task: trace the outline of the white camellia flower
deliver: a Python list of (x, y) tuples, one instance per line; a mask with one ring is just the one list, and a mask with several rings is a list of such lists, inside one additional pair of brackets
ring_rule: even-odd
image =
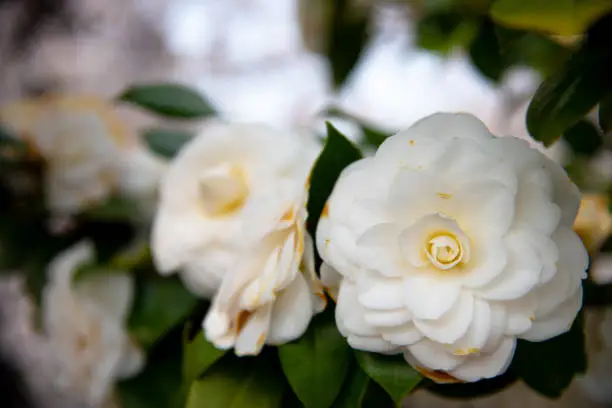
[(472, 381), (496, 376), (504, 372), (511, 361), (517, 340), (541, 341), (568, 331), (582, 303), (581, 279), (585, 278), (588, 258), (585, 248), (572, 227), (580, 202), (580, 192), (559, 166), (522, 140), (510, 137), (495, 138), (481, 122), (471, 115), (442, 113), (430, 116), (385, 141), (374, 156), (357, 161), (343, 171), (329, 199), (317, 230), (317, 246), (325, 263), (322, 269), (322, 280), (337, 297), (336, 321), (340, 331), (354, 348), (381, 353), (403, 353), (406, 361), (425, 375), (439, 382)]
[(126, 332), (125, 325), (133, 300), (134, 283), (130, 276), (111, 271), (107, 274), (87, 275), (74, 281), (75, 274), (79, 266), (92, 261), (94, 256), (94, 246), (88, 241), (82, 241), (59, 255), (50, 263), (48, 271), (49, 282), (43, 291), (42, 302), (43, 324), (52, 352), (57, 358), (59, 366), (55, 379), (59, 387), (86, 399), (93, 406), (98, 406), (109, 397), (115, 381), (136, 375), (144, 366), (144, 354), (131, 340)]
[(305, 137), (296, 132), (282, 131), (264, 125), (250, 124), (226, 124), (218, 122), (209, 124), (181, 150), (168, 169), (161, 186), (161, 199), (153, 228), (152, 245), (154, 259), (161, 274), (168, 274), (178, 270), (184, 283), (194, 294), (214, 300), (204, 323), (206, 336), (217, 346), (223, 348), (235, 347), (236, 354), (258, 354), (264, 343), (275, 344), (292, 340), (303, 334), (312, 316), (324, 306), (318, 296), (325, 298), (314, 271), (313, 245), (305, 227), (308, 174), (320, 148), (312, 137)]

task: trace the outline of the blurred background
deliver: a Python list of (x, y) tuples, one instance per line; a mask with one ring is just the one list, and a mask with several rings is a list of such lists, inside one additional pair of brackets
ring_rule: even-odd
[[(331, 121), (355, 142), (362, 143), (375, 133), (389, 134), (437, 111), (467, 111), (481, 118), (494, 134), (524, 137), (550, 157), (566, 166), (572, 177), (584, 189), (595, 192), (606, 191), (612, 178), (612, 145), (609, 135), (599, 135), (595, 148), (578, 144), (567, 136), (547, 148), (531, 139), (525, 123), (526, 108), (539, 83), (569, 55), (580, 36), (560, 37), (513, 32), (512, 54), (501, 54), (491, 39), (496, 28), (491, 21), (474, 17), (469, 6), (459, 11), (445, 8), (446, 1), (303, 0), (0, 0), (0, 105), (47, 93), (93, 94), (109, 100), (133, 83), (180, 82), (199, 90), (223, 117), (233, 120), (263, 121), (280, 127), (300, 127), (323, 133), (326, 119)], [(0, 287), (1, 349), (18, 370), (33, 398), (32, 406), (57, 407), (82, 406), (76, 397), (55, 391), (46, 379), (54, 374), (52, 359), (45, 351), (45, 341), (30, 328), (32, 308), (17, 277), (3, 277)], [(474, 400), (448, 400), (420, 390), (406, 401), (406, 407), (574, 407), (603, 407), (611, 403), (612, 363), (596, 379), (584, 384), (575, 381), (560, 400), (548, 400), (520, 383), (496, 395)], [(594, 359), (611, 359), (601, 354), (607, 347), (599, 332), (605, 311), (597, 308), (587, 315), (588, 345)], [(134, 128), (157, 123), (161, 120), (130, 109), (122, 113)], [(598, 272), (602, 282), (609, 283), (612, 267), (603, 256)], [(599, 212), (594, 217), (595, 228), (603, 228)]]

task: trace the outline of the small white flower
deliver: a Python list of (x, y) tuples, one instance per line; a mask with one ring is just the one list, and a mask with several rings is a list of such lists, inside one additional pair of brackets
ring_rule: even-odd
[(195, 294), (214, 299), (205, 323), (206, 336), (216, 345), (223, 348), (235, 347), (237, 354), (257, 354), (264, 343), (278, 343), (295, 339), (304, 332), (313, 314), (324, 306), (315, 294), (322, 295), (313, 267), (313, 247), (305, 228), (307, 189), (307, 177), (320, 148), (313, 139), (297, 133), (280, 131), (264, 125), (212, 123), (182, 149), (170, 166), (161, 184), (161, 200), (154, 224), (152, 243), (154, 259), (161, 274), (168, 274), (178, 270), (186, 286)]
[(116, 380), (135, 376), (144, 366), (144, 354), (131, 340), (126, 332), (125, 325), (133, 300), (134, 283), (130, 276), (111, 271), (107, 274), (96, 274), (73, 281), (76, 270), (80, 265), (93, 260), (94, 252), (93, 245), (86, 240), (58, 255), (50, 264), (48, 271), (48, 283), (43, 292), (42, 302), (43, 324), (51, 349), (60, 366), (55, 378), (58, 386), (87, 399), (90, 404), (97, 406), (108, 397)]
[(336, 320), (340, 331), (354, 348), (383, 353), (402, 353), (407, 361), (421, 372), (439, 382), (472, 381), (496, 376), (504, 372), (512, 359), (517, 338), (533, 341), (542, 341), (567, 331), (582, 303), (582, 284), (588, 260), (586, 250), (572, 227), (580, 202), (580, 193), (560, 167), (518, 138), (492, 136), (480, 121), (468, 114), (435, 114), (386, 140), (374, 156), (355, 162), (343, 171), (323, 213), (317, 232), (317, 247), (326, 264), (322, 269), (323, 280), (337, 296)]
[(55, 213), (72, 214), (107, 198), (117, 183), (120, 151), (135, 143), (135, 139), (106, 103), (98, 98), (67, 95), (69, 96), (45, 96), (37, 99), (21, 101), (4, 107), (0, 110), (0, 121), (17, 133), (22, 140), (29, 144), (34, 153), (42, 157), (46, 164), (45, 183), (48, 208)]

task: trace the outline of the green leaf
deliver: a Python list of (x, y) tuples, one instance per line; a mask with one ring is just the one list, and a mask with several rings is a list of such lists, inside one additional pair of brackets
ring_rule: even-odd
[(164, 83), (166, 84), (156, 84), (136, 85), (129, 88), (119, 96), (119, 100), (139, 106), (152, 112), (166, 117), (190, 119), (210, 117), (216, 113), (211, 105), (200, 93), (180, 84)]
[(161, 129), (149, 129), (143, 133), (142, 137), (148, 145), (151, 150), (163, 157), (168, 158), (174, 157), (182, 147), (193, 138), (192, 134), (187, 132), (175, 130)]
[(537, 90), (530, 104), (527, 114), (527, 126), (532, 136), (546, 145), (550, 145), (556, 140), (568, 129), (577, 123), (608, 93), (612, 90), (612, 76), (608, 73), (612, 72), (612, 48), (601, 44), (606, 34), (600, 23), (591, 28), (588, 39), (578, 51), (556, 72), (545, 81)]
[(314, 318), (305, 334), (294, 342), (279, 346), (278, 351), (281, 364), (284, 372), (294, 392), (306, 408), (327, 408), (331, 406), (341, 389), (349, 367), (351, 355), (349, 346), (339, 332), (336, 326), (332, 309)]
[(281, 407), (285, 383), (281, 375), (274, 369), (273, 364), (261, 355), (256, 358), (236, 358), (230, 354), (216, 363), (203, 374), (202, 378), (192, 383), (185, 408), (274, 408)]
[(609, 93), (600, 103), (598, 114), (598, 120), (600, 129), (605, 133), (612, 132), (612, 93)]
[(571, 148), (575, 153), (591, 156), (603, 146), (603, 139), (595, 125), (585, 120), (582, 120), (570, 128), (564, 133), (563, 138), (567, 141)]
[(315, 232), (317, 224), (326, 202), (333, 189), (335, 183), (343, 169), (351, 163), (363, 157), (358, 148), (328, 122), (327, 125), (327, 139), (324, 147), (313, 167), (310, 180), (309, 198), (307, 206), (308, 214), (308, 228), (311, 235), (315, 237)]
[(454, 49), (458, 47), (464, 47), (471, 43), (477, 34), (478, 30), (478, 22), (475, 18), (454, 12), (441, 12), (429, 14), (418, 21), (417, 28), (417, 45), (422, 48), (440, 53), (443, 55), (447, 55)]
[(327, 56), (331, 64), (333, 83), (338, 88), (346, 79), (361, 56), (364, 47), (368, 37), (368, 26), (369, 8), (362, 10), (352, 6), (351, 0), (332, 0), (332, 8), (330, 17), (331, 24), (327, 47)]
[(489, 20), (483, 20), (476, 36), (469, 49), (469, 54), (472, 62), (480, 71), (483, 75), (496, 82), (500, 80), (505, 70), (512, 64), (511, 60), (503, 55), (497, 38), (495, 25)]
[(361, 408), (369, 385), (372, 381), (368, 376), (359, 366), (356, 361), (353, 361), (349, 369), (349, 373), (339, 394), (332, 406), (334, 408)]
[(537, 392), (552, 398), (560, 397), (562, 393), (570, 384), (575, 375), (585, 372), (586, 365), (585, 342), (581, 316), (578, 317), (568, 332), (544, 342), (535, 342), (519, 341), (511, 369), (522, 378), (524, 382)]
[(541, 31), (559, 35), (568, 35), (581, 34), (589, 24), (612, 9), (612, 2), (605, 0), (557, 0), (553, 1), (547, 0), (495, 0), (490, 9), (490, 15), (498, 23), (512, 27), (523, 29)]
[(186, 290), (179, 279), (175, 277), (167, 278), (160, 278), (154, 277), (147, 279), (139, 279), (137, 287), (136, 300), (129, 323), (130, 331), (144, 348), (150, 347), (169, 330), (184, 320), (197, 303), (197, 299)]
[(356, 351), (356, 357), (361, 367), (370, 377), (374, 381), (384, 388), (398, 406), (408, 393), (422, 380), (422, 376), (417, 372), (400, 356), (389, 356), (359, 351)]
[(191, 342), (186, 341), (184, 345), (183, 358), (183, 379), (184, 383), (189, 384), (195, 380), (204, 372), (218, 360), (226, 354), (227, 350), (222, 350), (218, 349), (205, 338), (204, 334), (201, 330)]
[(120, 220), (127, 221), (135, 219), (140, 219), (142, 216), (142, 212), (140, 207), (137, 202), (126, 197), (115, 195), (102, 203), (87, 210), (85, 216), (90, 219), (101, 221), (116, 221)]

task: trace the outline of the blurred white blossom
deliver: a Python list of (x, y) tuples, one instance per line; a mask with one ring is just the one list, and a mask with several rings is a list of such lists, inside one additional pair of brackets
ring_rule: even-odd
[(382, 353), (402, 353), (407, 361), (425, 375), (439, 382), (475, 381), (504, 373), (512, 358), (517, 340), (542, 341), (568, 331), (582, 303), (581, 280), (585, 278), (588, 259), (586, 250), (572, 227), (580, 202), (580, 193), (560, 166), (517, 138), (492, 136), (482, 122), (468, 114), (435, 114), (386, 140), (374, 156), (355, 162), (343, 171), (328, 201), (317, 230), (317, 246), (325, 263), (322, 270), (322, 280), (337, 297), (336, 320), (339, 329), (353, 348)]
[(98, 406), (108, 398), (116, 381), (134, 376), (143, 368), (145, 362), (143, 353), (131, 339), (126, 331), (126, 323), (133, 301), (134, 283), (131, 277), (120, 271), (101, 271), (75, 280), (75, 275), (79, 267), (94, 260), (94, 248), (90, 241), (82, 241), (57, 256), (48, 267), (48, 283), (44, 289), (42, 297), (42, 316), (44, 329), (51, 349), (59, 364), (59, 368), (54, 378), (58, 387), (85, 399), (93, 406)]

